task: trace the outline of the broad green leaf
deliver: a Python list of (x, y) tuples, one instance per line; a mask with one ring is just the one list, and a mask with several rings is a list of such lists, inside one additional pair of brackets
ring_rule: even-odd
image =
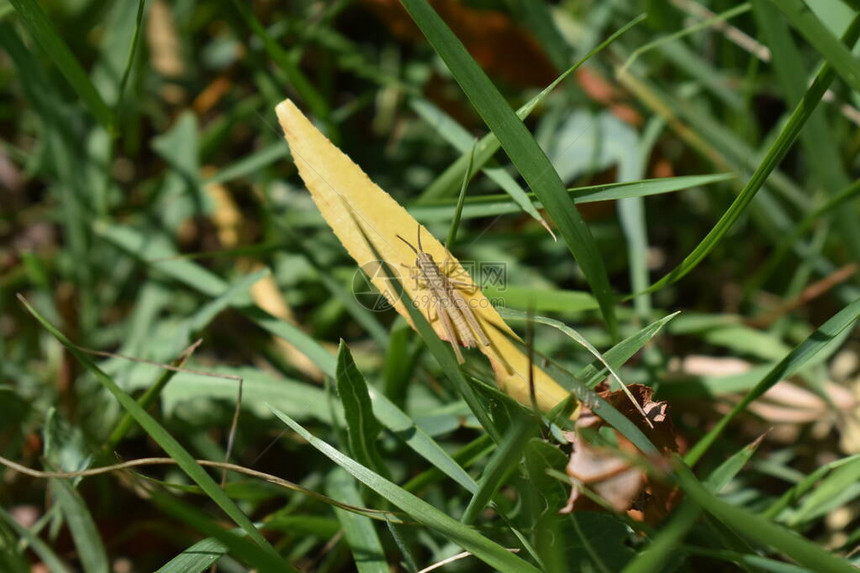
[(366, 381), (356, 366), (346, 343), (341, 339), (338, 351), (336, 379), (338, 395), (343, 405), (350, 453), (355, 460), (382, 475), (387, 475), (387, 469), (377, 449), (377, 441), (382, 428), (374, 415)]

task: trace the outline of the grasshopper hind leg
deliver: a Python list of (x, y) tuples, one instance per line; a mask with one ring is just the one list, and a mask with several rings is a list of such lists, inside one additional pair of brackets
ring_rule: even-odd
[(435, 306), (436, 312), (444, 329), (449, 342), (451, 345), (457, 358), (458, 364), (463, 364), (464, 361), (455, 329), (449, 316), (441, 301), (437, 301)]

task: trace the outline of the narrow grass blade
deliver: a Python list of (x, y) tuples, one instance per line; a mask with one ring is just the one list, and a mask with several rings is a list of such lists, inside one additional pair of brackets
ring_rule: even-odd
[[(222, 311), (230, 305), (234, 298), (244, 293), (258, 281), (269, 274), (269, 269), (262, 269), (245, 277), (229, 288), (221, 295), (206, 305), (199, 311), (184, 325), (189, 334), (201, 330), (207, 325)], [(138, 400), (138, 404), (146, 411), (159, 397), (166, 386), (176, 374), (176, 370), (165, 370), (153, 385), (148, 388)], [(134, 420), (130, 413), (126, 412), (117, 424), (106, 442), (104, 449), (111, 452), (134, 425)], [(177, 359), (172, 365), (179, 367), (185, 360), (184, 356)], [(186, 339), (183, 343), (191, 342)]]
[[(128, 227), (97, 225), (96, 232), (120, 248), (127, 251), (143, 262), (166, 274), (171, 278), (207, 296), (216, 297), (224, 293), (228, 286), (223, 280), (199, 265), (187, 260), (176, 258), (177, 252), (161, 237), (143, 235)], [(375, 415), (385, 426), (417, 453), (469, 491), (474, 491), (476, 483), (445, 451), (440, 445), (415, 424), (414, 420), (380, 392), (369, 388)], [(299, 329), (276, 318), (255, 306), (243, 306), (236, 309), (262, 328), (294, 345), (314, 361), (326, 375), (334, 378), (336, 374), (336, 359), (325, 349)]]
[[(451, 250), (455, 242), (460, 223), (463, 208), (469, 184), (472, 178), (473, 174), (474, 145), (470, 154), (470, 160), (457, 201), (453, 218), (452, 218), (445, 245), (446, 249)], [(528, 205), (534, 210), (529, 201)]]
[(259, 173), (264, 167), (281, 160), (289, 157), (289, 148), (279, 141), (252, 153), (247, 155), (238, 161), (221, 169), (214, 175), (209, 178), (202, 181), (203, 184), (216, 183), (224, 183), (250, 176)]
[(823, 477), (831, 471), (848, 463), (852, 463), (860, 461), (860, 453), (835, 461), (820, 467), (811, 473), (805, 478), (787, 491), (762, 514), (765, 518), (772, 519), (777, 518), (781, 511), (785, 509), (798, 500), (809, 491), (813, 490)]
[(315, 448), (360, 481), (408, 514), (416, 521), (436, 531), (452, 543), (458, 544), (489, 565), (507, 573), (539, 573), (538, 569), (469, 527), (458, 522), (439, 510), (341, 453), (327, 443), (317, 438), (285, 414), (273, 408), (273, 413), (287, 425)]
[(446, 63), (477, 111), (493, 132), (519, 172), (544, 205), (580, 266), (599, 304), (608, 328), (613, 337), (617, 335), (617, 321), (614, 308), (614, 298), (602, 258), (587, 226), (577, 209), (569, 199), (557, 172), (532, 135), (450, 29), (425, 0), (403, 0), (403, 4), (436, 51)]
[[(850, 489), (860, 483), (860, 459), (856, 459), (839, 467), (819, 482), (816, 487), (805, 500), (797, 512), (788, 522), (790, 526), (795, 527), (824, 515), (841, 506), (849, 504), (852, 500), (843, 495), (852, 493)], [(855, 496), (859, 493), (855, 488), (853, 492)]]
[(729, 423), (752, 402), (780, 380), (792, 374), (802, 367), (827, 346), (860, 317), (860, 299), (857, 299), (837, 313), (810, 335), (762, 378), (750, 392), (723, 417), (686, 455), (685, 460), (691, 467), (696, 464), (717, 439)]
[(219, 541), (213, 538), (207, 538), (196, 543), (172, 559), (167, 563), (158, 569), (155, 573), (201, 573), (209, 568), (228, 552), (228, 548)]
[(387, 429), (403, 441), (418, 454), (466, 490), (472, 493), (477, 490), (477, 484), (469, 474), (434, 440), (422, 429), (415, 422), (410, 416), (398, 408), (380, 392), (372, 388), (368, 388), (370, 395), (373, 401), (374, 413), (380, 421), (384, 423)]
[(512, 471), (518, 467), (526, 444), (532, 434), (534, 424), (531, 419), (523, 415), (512, 425), (491, 457), (479, 482), (479, 487), (471, 499), (461, 519), (462, 523), (469, 525), (473, 523), (480, 513), (487, 505)]
[[(783, 159), (796, 140), (801, 130), (835, 77), (835, 73), (831, 65), (824, 65), (817, 75), (812, 85), (806, 92), (800, 103), (795, 107), (783, 129), (741, 192), (713, 228), (693, 251), (685, 257), (680, 265), (648, 288), (645, 292), (653, 292), (675, 282), (693, 270), (714, 248), (728, 232), (764, 184), (768, 177)], [(844, 37), (845, 43), (852, 46), (860, 33), (860, 15), (854, 19)]]
[(71, 573), (71, 568), (67, 567), (48, 545), (29, 529), (22, 525), (2, 507), (0, 507), (0, 517), (12, 531), (16, 533), (22, 541), (26, 543), (30, 550), (38, 556), (44, 566), (52, 573)]
[(84, 501), (78, 492), (73, 489), (68, 481), (63, 479), (52, 479), (53, 491), (70, 530), (83, 570), (87, 573), (107, 573), (111, 570), (107, 554), (97, 527)]
[(568, 371), (551, 361), (550, 360), (544, 369), (557, 380), (564, 380), (572, 390), (572, 394), (593, 412), (625, 437), (637, 448), (646, 455), (660, 455), (659, 450), (642, 431), (628, 418), (622, 414), (599, 396)]
[[(808, 82), (807, 69), (792, 36), (789, 26), (781, 16), (777, 7), (768, 0), (756, 0), (753, 4), (757, 25), (761, 30), (773, 54), (773, 66), (789, 104), (794, 106), (801, 98)], [(847, 187), (851, 183), (840, 152), (824, 109), (819, 109), (808, 119), (808, 125), (800, 135), (800, 141), (804, 151), (809, 158), (808, 165), (815, 178), (828, 194), (835, 198), (838, 191)], [(856, 218), (849, 210), (841, 210), (836, 213), (837, 226), (847, 245), (856, 258), (860, 260), (860, 229), (856, 224)]]
[(41, 5), (35, 0), (9, 0), (34, 39), (39, 43), (86, 105), (99, 123), (108, 130), (113, 130), (113, 115), (110, 109), (92, 83), (86, 73), (65, 42), (53, 26)]
[(628, 398), (639, 411), (646, 420), (651, 424), (641, 407), (610, 363), (603, 356), (587, 339), (574, 329), (560, 321), (536, 315), (523, 315), (514, 311), (508, 310), (507, 315), (527, 320), (532, 320), (538, 323), (554, 327), (569, 337), (582, 346), (597, 359), (616, 381), (620, 390), (626, 394)]
[[(567, 191), (576, 205), (580, 204), (636, 197), (643, 197), (678, 191), (733, 179), (736, 175), (729, 173), (721, 174), (664, 178), (572, 188)], [(511, 198), (503, 195), (487, 195), (466, 199), (461, 217), (465, 219), (484, 217), (519, 212), (520, 208)], [(442, 221), (449, 221), (457, 208), (453, 203), (437, 204), (422, 203), (410, 205), (409, 211), (417, 219), (423, 222)], [(543, 208), (542, 203), (536, 202), (536, 208)], [(533, 198), (534, 194), (528, 194), (529, 199)]]
[[(352, 553), (355, 565), (359, 573), (390, 573), (390, 568), (386, 559), (384, 549), (371, 519), (366, 516), (361, 515), (338, 508), (333, 509), (343, 529), (345, 539)], [(326, 493), (331, 497), (343, 502), (356, 506), (363, 506), (363, 501), (353, 478), (342, 469), (338, 468), (328, 474), (326, 481)]]
[(773, 548), (804, 566), (818, 573), (856, 573), (856, 569), (848, 562), (834, 555), (795, 533), (771, 522), (761, 516), (744, 509), (737, 507), (719, 499), (698, 482), (688, 467), (678, 462), (675, 469), (675, 475), (679, 485), (687, 496), (704, 510), (741, 535)]
[(622, 573), (656, 573), (663, 570), (671, 558), (676, 554), (678, 546), (695, 523), (701, 511), (697, 505), (689, 502), (684, 502), (674, 515), (670, 522), (658, 533), (650, 544), (643, 550), (639, 551), (636, 557), (623, 569)]
[[(682, 311), (677, 311), (650, 324), (636, 333), (617, 344), (603, 354), (604, 360), (615, 368), (619, 368), (630, 358), (658, 334), (666, 324), (677, 316)], [(576, 378), (581, 379), (586, 386), (592, 387), (606, 377), (608, 372), (599, 359), (576, 373)]]
[[(580, 60), (568, 69), (537, 95), (517, 110), (517, 116), (521, 119), (527, 118), (540, 102), (564, 80), (592, 57), (604, 49), (645, 18), (644, 14), (640, 15), (617, 31), (590, 51)], [(426, 189), (419, 199), (421, 202), (449, 196), (455, 192), (466, 170), (469, 158), (465, 153), (432, 183)], [(475, 156), (474, 161), (475, 169), (482, 168), (490, 160), (500, 147), (499, 140), (492, 131), (480, 139), (475, 148)]]
[(755, 453), (765, 436), (760, 437), (734, 454), (712, 471), (709, 475), (701, 484), (711, 492), (716, 494), (732, 480), (743, 468)]
[(293, 62), (290, 56), (271, 36), (257, 18), (250, 6), (240, 0), (232, 0), (232, 4), (242, 19), (255, 35), (261, 40), (266, 51), (274, 62), (284, 73), (296, 91), (307, 104), (316, 116), (326, 121), (331, 113), (326, 101), (300, 70)]
[(842, 42), (833, 35), (803, 0), (770, 0), (785, 15), (799, 33), (805, 37), (821, 54), (846, 83), (856, 92), (860, 94), (860, 62), (846, 45), (852, 45), (853, 41)]
[[(411, 106), (426, 122), (432, 126), (462, 153), (468, 154), (469, 162), (463, 180), (468, 181), (477, 170), (473, 168), (475, 152), (478, 145), (469, 132), (462, 127), (442, 110), (425, 99), (410, 99)], [(533, 204), (527, 193), (505, 169), (500, 167), (483, 167), (482, 172), (507, 193), (516, 205), (548, 229), (548, 225)]]
[(80, 350), (64, 335), (36, 311), (29, 303), (22, 299), (22, 303), (31, 315), (71, 353), (117, 400), (134, 418), (147, 434), (166, 451), (195, 483), (238, 525), (264, 550), (275, 558), (279, 559), (276, 553), (248, 518), (194, 459), (160, 424), (138, 405), (136, 401), (124, 391), (91, 360), (89, 356)]
[(278, 556), (270, 546), (261, 547), (235, 532), (224, 528), (204, 512), (172, 495), (156, 489), (151, 492), (152, 499), (162, 511), (187, 524), (217, 541), (228, 548), (230, 555), (240, 560), (262, 573), (293, 573), (297, 570)]
[(341, 339), (338, 351), (336, 381), (338, 395), (343, 405), (348, 437), (349, 450), (353, 458), (360, 463), (383, 475), (388, 472), (376, 446), (382, 427), (374, 415), (366, 381), (356, 366), (346, 343)]

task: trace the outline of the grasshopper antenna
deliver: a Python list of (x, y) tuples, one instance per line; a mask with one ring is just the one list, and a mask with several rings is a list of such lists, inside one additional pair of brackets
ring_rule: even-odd
[(419, 224), (417, 231), (418, 248), (422, 253), (423, 251), (423, 247), (421, 241), (421, 227)]
[[(403, 241), (417, 256), (418, 252), (414, 246), (409, 242), (401, 236), (398, 233), (397, 238), (398, 238), (402, 241)], [(419, 238), (419, 247), (420, 245), (420, 236)]]

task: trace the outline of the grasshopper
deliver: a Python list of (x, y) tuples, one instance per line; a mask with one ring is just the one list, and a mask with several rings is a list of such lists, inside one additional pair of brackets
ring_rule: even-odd
[[(465, 361), (459, 348), (461, 344), (468, 348), (477, 347), (478, 343), (488, 347), (490, 342), (463, 294), (456, 288), (461, 286), (476, 288), (450, 279), (437, 264), (430, 254), (424, 251), (421, 241), (421, 228), (419, 224), (417, 235), (418, 249), (400, 235), (396, 236), (407, 245), (416, 255), (415, 266), (417, 270), (416, 276), (423, 280), (430, 294), (429, 303), (439, 319), (460, 365)], [(443, 267), (447, 265), (447, 257)], [(401, 265), (407, 268), (412, 268), (405, 265)]]

